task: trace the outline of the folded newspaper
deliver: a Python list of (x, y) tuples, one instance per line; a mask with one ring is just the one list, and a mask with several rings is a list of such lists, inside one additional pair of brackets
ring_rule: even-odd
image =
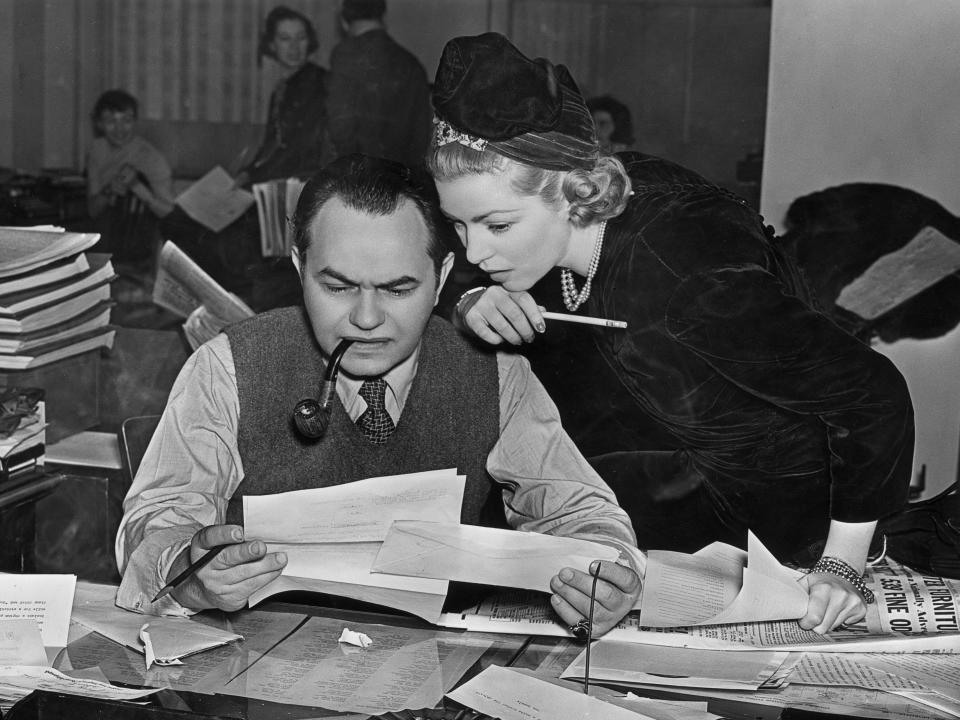
[[(960, 580), (924, 575), (886, 558), (867, 570), (866, 582), (876, 595), (876, 602), (867, 606), (867, 616), (858, 623), (840, 628), (825, 636), (799, 627), (797, 620), (779, 620), (665, 628), (652, 628), (641, 625), (639, 612), (633, 612), (605, 636), (611, 639), (668, 646), (708, 649), (772, 649), (839, 652), (960, 652)], [(545, 595), (520, 591), (497, 595), (461, 613), (444, 613), (439, 622), (441, 626), (489, 632), (567, 636), (570, 632), (555, 616)]]
[(236, 296), (228, 292), (172, 242), (167, 241), (161, 249), (152, 302), (188, 320), (182, 325), (188, 341), (194, 350), (220, 332), (224, 327), (254, 315), (254, 311)]

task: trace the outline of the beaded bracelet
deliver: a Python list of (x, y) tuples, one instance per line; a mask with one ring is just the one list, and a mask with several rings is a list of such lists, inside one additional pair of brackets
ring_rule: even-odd
[(874, 593), (868, 588), (864, 580), (864, 576), (857, 572), (851, 565), (840, 559), (832, 557), (824, 556), (819, 559), (809, 571), (811, 573), (828, 573), (848, 581), (862, 597), (866, 604), (872, 604), (875, 600)]

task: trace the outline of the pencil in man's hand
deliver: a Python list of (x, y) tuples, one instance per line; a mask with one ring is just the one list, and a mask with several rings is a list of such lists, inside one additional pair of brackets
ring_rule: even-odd
[(233, 543), (226, 544), (215, 546), (209, 550), (200, 558), (166, 584), (158, 593), (151, 602), (156, 602), (167, 595), (191, 577), (198, 571), (215, 558), (221, 550), (233, 544)]

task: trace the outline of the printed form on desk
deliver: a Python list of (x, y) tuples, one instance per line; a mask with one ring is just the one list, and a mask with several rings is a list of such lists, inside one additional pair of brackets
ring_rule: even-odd
[(39, 624), (43, 645), (50, 648), (63, 648), (67, 643), (72, 605), (77, 582), (75, 574), (14, 574), (0, 573), (0, 620), (32, 620)]

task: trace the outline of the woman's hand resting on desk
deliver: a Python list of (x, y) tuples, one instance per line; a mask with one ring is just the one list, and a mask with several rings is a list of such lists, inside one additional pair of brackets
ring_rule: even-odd
[(862, 597), (853, 587), (851, 583), (835, 575), (824, 573), (812, 573), (801, 578), (799, 583), (809, 591), (809, 599), (806, 614), (799, 621), (800, 627), (805, 630), (811, 629), (820, 634), (825, 634), (844, 624), (851, 624), (863, 619), (866, 613), (866, 605)]
[(533, 297), (525, 291), (512, 292), (495, 285), (484, 289), (479, 288), (464, 294), (456, 305), (456, 319), (461, 328), (468, 329), (485, 342), (496, 345), (505, 341), (513, 345), (520, 345), (524, 342), (532, 342), (536, 334), (545, 332), (545, 323), (541, 311)]
[[(642, 584), (636, 572), (631, 568), (612, 562), (593, 561), (589, 573), (596, 573), (599, 565), (599, 579), (597, 583), (593, 616), (592, 635), (595, 639), (614, 627), (634, 606), (640, 595)], [(551, 599), (552, 606), (563, 622), (572, 627), (581, 621), (589, 618), (591, 592), (594, 580), (593, 576), (571, 568), (563, 568), (551, 581), (550, 586), (554, 594)]]
[(214, 608), (231, 611), (243, 608), (252, 594), (279, 576), (287, 562), (286, 554), (282, 553), (267, 553), (266, 543), (259, 541), (243, 541), (243, 527), (236, 525), (214, 525), (203, 528), (194, 534), (189, 548), (180, 554), (168, 574), (168, 579), (174, 577), (200, 558), (209, 550), (220, 545), (231, 545), (218, 552), (217, 556), (176, 589), (170, 593), (182, 606), (197, 611)]

